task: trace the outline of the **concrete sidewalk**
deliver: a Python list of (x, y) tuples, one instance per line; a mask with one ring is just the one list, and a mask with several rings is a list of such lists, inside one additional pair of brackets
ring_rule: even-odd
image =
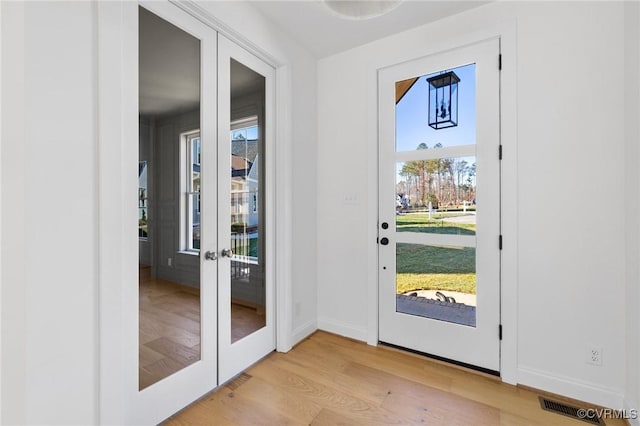
[(396, 297), (396, 312), (420, 316), (443, 321), (451, 322), (472, 327), (476, 327), (476, 308), (462, 303), (450, 303), (418, 296), (411, 296), (398, 294)]

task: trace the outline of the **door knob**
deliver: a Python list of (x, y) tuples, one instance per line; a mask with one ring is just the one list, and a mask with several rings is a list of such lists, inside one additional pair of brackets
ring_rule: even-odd
[(389, 226), (387, 222), (383, 222), (381, 225), (382, 229), (386, 229), (384, 230), (388, 229)]
[(389, 239), (386, 237), (384, 237), (380, 239), (380, 244), (383, 245), (388, 245), (389, 243)]
[(221, 257), (226, 257), (230, 258), (233, 257), (233, 250), (231, 249), (223, 249), (221, 252)]
[(206, 261), (207, 260), (217, 260), (217, 253), (214, 251), (206, 251), (204, 255)]

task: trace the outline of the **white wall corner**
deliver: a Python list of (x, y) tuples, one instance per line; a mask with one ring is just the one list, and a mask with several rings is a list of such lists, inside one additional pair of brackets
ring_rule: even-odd
[(293, 330), (291, 339), (292, 347), (299, 343), (308, 337), (312, 334), (318, 329), (317, 323), (315, 320), (311, 320), (297, 327)]
[(520, 366), (518, 372), (519, 384), (542, 390), (608, 408), (617, 409), (622, 409), (624, 404), (624, 396), (622, 389), (613, 389), (604, 387), (591, 383), (580, 381), (564, 376), (558, 374), (545, 372), (531, 368)]
[(337, 321), (323, 317), (318, 317), (318, 329), (360, 341), (367, 342), (368, 332), (367, 327), (360, 327), (355, 325)]
[[(637, 222), (637, 218), (640, 211), (640, 192), (637, 185), (640, 180), (637, 164), (640, 159), (640, 150), (637, 145), (640, 137), (640, 122), (636, 119), (640, 113), (640, 2), (625, 2), (625, 44), (624, 59), (625, 103), (624, 107), (625, 115), (625, 193), (630, 195), (625, 202), (626, 256), (626, 334), (625, 407), (627, 411), (640, 409), (640, 367), (637, 362), (640, 355), (640, 316), (637, 307), (640, 302), (640, 245), (639, 241), (640, 229)], [(640, 425), (640, 419), (629, 419), (631, 424)]]
[[(292, 348), (293, 308), (292, 275), (292, 233), (293, 219), (289, 208), (277, 208), (276, 228), (277, 232), (276, 241), (276, 279), (277, 287), (276, 291), (277, 321), (276, 344), (278, 352), (287, 352)], [(276, 141), (276, 157), (279, 161), (276, 170), (276, 206), (291, 206), (293, 202), (292, 165), (292, 111), (291, 107), (293, 98), (292, 89), (292, 74), (290, 66), (282, 65), (276, 69)]]

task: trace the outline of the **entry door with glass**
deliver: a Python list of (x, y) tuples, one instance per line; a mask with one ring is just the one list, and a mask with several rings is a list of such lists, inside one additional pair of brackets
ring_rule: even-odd
[(499, 238), (500, 233), (499, 94), (499, 39), (494, 39), (383, 69), (379, 75), (379, 341), (388, 343), (493, 371), (499, 371), (500, 265)]

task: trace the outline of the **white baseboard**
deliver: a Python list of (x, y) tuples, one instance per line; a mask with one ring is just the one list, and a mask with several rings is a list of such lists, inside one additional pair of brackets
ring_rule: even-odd
[(303, 340), (317, 330), (318, 328), (316, 321), (311, 320), (295, 328), (292, 333), (291, 339), (292, 347)]
[(541, 371), (525, 367), (518, 367), (518, 383), (523, 385), (586, 402), (607, 408), (618, 409), (622, 409), (624, 397), (622, 392), (612, 389), (598, 386), (592, 383), (583, 382), (567, 377), (556, 375), (552, 375), (546, 372)]
[(632, 426), (640, 426), (640, 402), (634, 403), (630, 402), (625, 398), (623, 407), (627, 415), (633, 416), (636, 418), (631, 418), (627, 419), (629, 424)]
[(338, 322), (330, 319), (324, 318), (318, 318), (318, 329), (346, 337), (365, 342), (367, 341), (367, 329), (359, 327), (349, 324)]

